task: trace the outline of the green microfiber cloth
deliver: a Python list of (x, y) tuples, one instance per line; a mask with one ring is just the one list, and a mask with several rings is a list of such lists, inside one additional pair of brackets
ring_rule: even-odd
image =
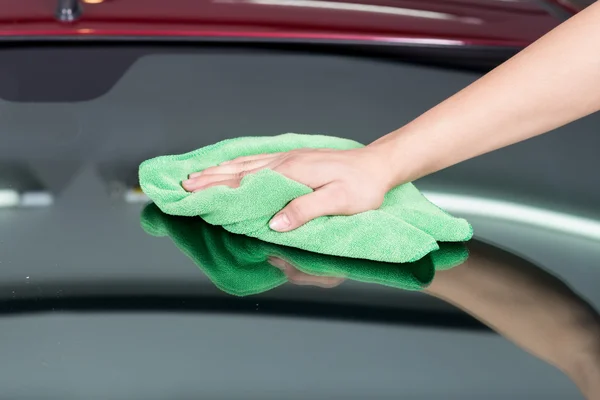
[(320, 217), (293, 231), (282, 233), (271, 230), (268, 225), (269, 220), (288, 203), (295, 198), (310, 193), (312, 189), (271, 170), (266, 169), (244, 177), (239, 188), (218, 186), (191, 194), (182, 188), (181, 183), (190, 174), (241, 156), (288, 151), (300, 148), (327, 148), (344, 150), (364, 147), (358, 142), (334, 137), (317, 135), (284, 134), (272, 137), (245, 137), (227, 140), (185, 154), (163, 156), (147, 160), (139, 166), (139, 179), (142, 190), (167, 214), (182, 216), (199, 216), (210, 224), (223, 226), (228, 231), (253, 237), (269, 242), (294, 247), (325, 254), (390, 262), (409, 262), (414, 261), (439, 248), (438, 242), (455, 242), (469, 240), (472, 236), (472, 228), (466, 220), (453, 217), (430, 202), (410, 183), (399, 186), (387, 193), (383, 204), (379, 209), (350, 216), (338, 216)]
[(370, 283), (374, 283), (409, 290), (419, 290), (427, 286), (433, 278), (436, 269), (446, 269), (463, 263), (468, 258), (468, 252), (463, 243), (442, 243), (440, 249), (413, 263), (397, 264), (325, 255), (269, 243), (245, 236), (229, 233), (220, 227), (211, 225), (199, 218), (187, 218), (167, 215), (161, 212), (155, 204), (149, 204), (142, 212), (141, 225), (148, 234), (159, 237), (169, 236), (178, 248), (188, 256), (209, 278), (218, 288), (232, 295), (245, 296), (265, 292), (286, 282), (286, 278), (283, 272), (268, 263), (268, 257), (278, 257), (288, 262), (304, 273), (316, 276), (332, 276)]

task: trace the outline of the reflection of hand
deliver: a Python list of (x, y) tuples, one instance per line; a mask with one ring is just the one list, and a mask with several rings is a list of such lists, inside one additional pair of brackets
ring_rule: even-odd
[(336, 277), (316, 276), (307, 274), (297, 269), (290, 263), (278, 257), (269, 257), (268, 263), (281, 270), (286, 276), (289, 282), (298, 285), (305, 285), (316, 286), (324, 288), (332, 288), (338, 286), (345, 280), (344, 278)]
[(379, 208), (388, 190), (394, 186), (391, 181), (389, 164), (379, 151), (369, 147), (350, 150), (304, 149), (287, 152), (243, 157), (191, 174), (189, 179), (182, 183), (185, 190), (194, 192), (215, 186), (238, 187), (243, 176), (265, 169), (270, 169), (315, 190), (311, 193), (300, 197), (292, 201), (271, 220), (270, 227), (277, 231), (287, 231), (295, 229), (313, 219), (324, 215), (351, 215)]

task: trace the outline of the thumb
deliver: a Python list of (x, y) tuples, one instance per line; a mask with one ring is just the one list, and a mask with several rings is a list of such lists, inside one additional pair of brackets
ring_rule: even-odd
[(292, 201), (275, 216), (269, 223), (270, 228), (276, 231), (284, 232), (293, 230), (320, 216), (339, 214), (341, 210), (339, 208), (335, 189), (326, 186), (308, 194), (300, 197)]

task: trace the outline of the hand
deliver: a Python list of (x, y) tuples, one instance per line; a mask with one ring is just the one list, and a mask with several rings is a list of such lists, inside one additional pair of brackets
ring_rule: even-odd
[(385, 157), (376, 149), (368, 147), (349, 150), (312, 149), (301, 149), (283, 153), (263, 154), (238, 158), (190, 175), (188, 180), (183, 182), (183, 189), (194, 192), (221, 185), (237, 188), (244, 176), (265, 169), (270, 169), (315, 190), (311, 193), (293, 200), (270, 221), (270, 228), (277, 231), (291, 231), (315, 218), (328, 215), (351, 215), (379, 208), (387, 191), (393, 187), (390, 177), (390, 169)]
[(315, 286), (325, 288), (334, 288), (341, 284), (346, 279), (342, 277), (316, 276), (307, 274), (299, 270), (287, 261), (278, 257), (269, 257), (268, 262), (273, 266), (279, 269), (283, 272), (290, 283), (303, 286)]

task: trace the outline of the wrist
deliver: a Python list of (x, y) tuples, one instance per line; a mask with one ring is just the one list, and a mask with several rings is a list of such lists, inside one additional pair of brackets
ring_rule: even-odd
[(391, 188), (406, 183), (411, 182), (424, 176), (433, 171), (430, 171), (428, 155), (422, 147), (422, 141), (417, 140), (417, 135), (404, 127), (381, 138), (367, 146), (372, 152), (376, 154), (377, 162), (380, 164), (383, 171)]

